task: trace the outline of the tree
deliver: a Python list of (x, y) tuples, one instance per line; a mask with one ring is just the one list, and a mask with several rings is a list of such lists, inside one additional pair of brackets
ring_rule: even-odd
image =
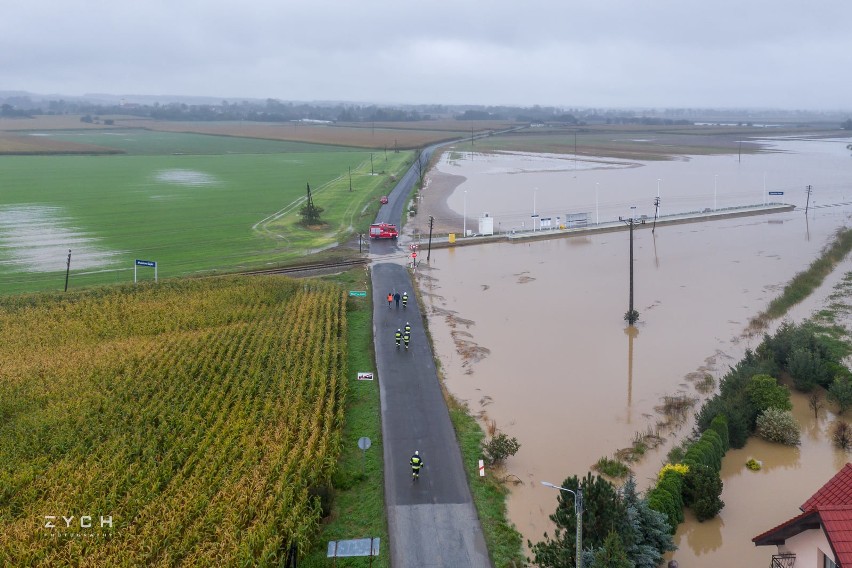
[(852, 378), (845, 376), (838, 376), (832, 383), (828, 390), (827, 398), (838, 406), (839, 414), (843, 414), (847, 408), (852, 407)]
[(847, 120), (841, 123), (841, 128), (845, 130), (852, 130), (852, 119), (847, 119)]
[(314, 205), (309, 184), (307, 184), (307, 196), (305, 204), (300, 209), (300, 214), (302, 218), (301, 225), (310, 226), (320, 225), (322, 223), (320, 215), (324, 209)]
[(656, 568), (661, 563), (664, 552), (676, 550), (673, 540), (672, 531), (665, 514), (651, 508), (647, 499), (640, 498), (636, 491), (635, 479), (631, 476), (625, 483), (621, 490), (623, 503), (626, 505), (629, 537), (623, 539), (627, 556), (633, 563), (636, 568)]
[[(575, 491), (579, 488), (583, 493), (583, 544), (585, 549), (595, 550), (602, 547), (610, 532), (624, 532), (627, 525), (626, 508), (612, 484), (601, 477), (588, 473), (581, 483), (576, 475), (562, 482), (563, 487)], [(542, 568), (569, 568), (575, 565), (575, 552), (576, 518), (573, 497), (570, 493), (559, 491), (557, 510), (550, 517), (557, 527), (552, 540), (545, 532), (544, 540), (535, 544), (529, 542), (536, 565)]]
[(607, 536), (602, 545), (599, 549), (595, 551), (593, 561), (589, 564), (584, 564), (591, 568), (634, 568), (634, 563), (630, 561), (628, 557), (621, 539), (615, 531), (611, 531)]

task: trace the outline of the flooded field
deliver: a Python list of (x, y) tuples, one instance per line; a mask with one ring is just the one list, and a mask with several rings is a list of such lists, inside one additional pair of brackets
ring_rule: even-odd
[[(609, 197), (598, 201), (601, 223), (619, 216), (634, 200), (645, 207), (653, 202), (659, 178), (664, 214), (713, 208), (713, 182), (717, 181), (716, 208), (762, 202), (764, 172), (769, 190), (786, 192), (783, 201), (804, 205), (806, 184), (814, 187), (807, 219), (803, 211), (658, 228), (653, 234), (647, 225), (634, 232), (635, 306), (642, 318), (631, 334), (622, 318), (628, 303), (628, 232), (518, 244), (497, 244), (431, 251), (431, 265), (421, 264), (417, 274), (429, 309), (430, 326), (450, 391), (522, 444), (519, 453), (509, 461), (505, 475), (518, 479), (509, 501), (509, 516), (527, 540), (537, 541), (553, 527), (548, 517), (556, 507), (556, 492), (540, 485), (541, 480), (557, 483), (574, 474), (583, 476), (598, 459), (630, 445), (635, 434), (657, 428), (663, 417), (656, 409), (662, 396), (683, 393), (700, 398), (707, 392), (701, 378), (709, 374), (716, 380), (758, 340), (743, 336), (747, 324), (790, 279), (810, 263), (840, 226), (851, 224), (852, 161), (843, 141), (793, 141), (774, 142), (777, 153), (747, 157), (758, 163), (747, 168), (731, 155), (583, 170), (564, 158), (527, 159), (517, 155), (514, 166), (501, 157), (499, 167), (486, 156), (442, 161), (438, 170), (464, 179), (449, 197), (427, 194), (419, 216), (442, 213), (447, 224), (462, 222), (450, 213), (468, 211), (468, 223), (484, 210), (506, 219), (536, 198), (537, 212), (595, 211), (594, 186), (612, 188)], [(676, 558), (684, 566), (768, 566), (774, 547), (755, 548), (750, 538), (795, 515), (801, 503), (844, 464), (847, 456), (832, 449), (822, 434), (833, 418), (826, 410), (815, 420), (805, 402), (796, 396), (796, 413), (803, 425), (803, 443), (799, 449), (780, 448), (753, 440), (744, 449), (729, 452), (722, 469), (726, 507), (716, 520), (701, 524), (690, 520), (678, 529)], [(647, 488), (670, 446), (691, 429), (692, 420), (666, 435), (666, 442), (635, 467), (639, 488)], [(847, 261), (813, 299), (794, 310), (794, 318), (807, 317), (851, 264)], [(757, 474), (744, 469), (748, 456), (763, 460), (766, 468)], [(566, 167), (559, 171), (548, 160), (561, 160)]]

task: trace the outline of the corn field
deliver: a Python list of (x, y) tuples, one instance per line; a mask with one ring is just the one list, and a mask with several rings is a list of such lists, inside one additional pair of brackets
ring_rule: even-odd
[(270, 277), (208, 279), (52, 296), (28, 296), (0, 301), (0, 566), (93, 566), (278, 566), (292, 543), (304, 551), (316, 533), (321, 515), (319, 495), (327, 490), (340, 450), (345, 390), (345, 298), (341, 289), (331, 284)]

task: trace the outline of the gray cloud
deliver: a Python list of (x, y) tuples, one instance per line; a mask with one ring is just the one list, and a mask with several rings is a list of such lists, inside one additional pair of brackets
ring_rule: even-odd
[(412, 103), (549, 104), (564, 106), (707, 106), (836, 109), (852, 107), (848, 62), (852, 46), (852, 2), (827, 0), (816, 3), (723, 0), (715, 2), (560, 1), (406, 0), (317, 0), (309, 2), (253, 0), (238, 3), (215, 0), (149, 0), (143, 3), (126, 0), (52, 0), (44, 2), (21, 2), (5, 8), (0, 23), (0, 88), (80, 95), (84, 93), (209, 95), (223, 98), (270, 97), (288, 100), (351, 100)]

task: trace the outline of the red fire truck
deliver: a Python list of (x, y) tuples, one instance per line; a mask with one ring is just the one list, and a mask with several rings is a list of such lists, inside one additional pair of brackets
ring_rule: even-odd
[(385, 223), (379, 223), (370, 225), (369, 235), (371, 238), (390, 239), (396, 239), (398, 236), (398, 231), (396, 225)]

